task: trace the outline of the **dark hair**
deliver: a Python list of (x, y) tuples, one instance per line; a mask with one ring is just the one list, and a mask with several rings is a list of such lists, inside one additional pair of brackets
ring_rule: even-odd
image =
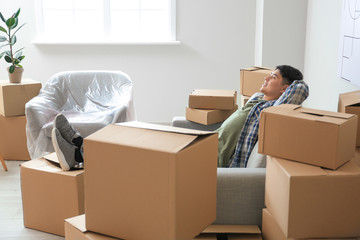
[(294, 80), (303, 80), (303, 74), (297, 69), (291, 66), (287, 65), (280, 65), (276, 67), (280, 72), (280, 73), (282, 76), (283, 80), (283, 84), (291, 85)]

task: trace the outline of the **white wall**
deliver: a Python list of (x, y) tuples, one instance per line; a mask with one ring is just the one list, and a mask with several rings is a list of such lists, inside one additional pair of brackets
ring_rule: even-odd
[(359, 90), (360, 88), (349, 83), (343, 80), (337, 76), (338, 53), (340, 36), (341, 16), (341, 12), (342, 0), (310, 0), (308, 3), (307, 30), (306, 37), (305, 64), (304, 74), (306, 82), (309, 84), (310, 90), (309, 98), (304, 102), (304, 106), (326, 110), (337, 111), (338, 97), (340, 93)]
[[(25, 69), (24, 76), (44, 83), (50, 76), (60, 71), (73, 70), (95, 70), (100, 69), (121, 70), (130, 75), (134, 84), (134, 97), (138, 120), (145, 121), (170, 121), (174, 115), (184, 115), (188, 95), (192, 89), (198, 88), (239, 89), (239, 69), (251, 66), (254, 62), (255, 22), (255, 8), (256, 2), (252, 0), (225, 0), (221, 1), (211, 0), (177, 0), (177, 38), (182, 44), (178, 46), (126, 46), (122, 45), (114, 46), (39, 46), (31, 43), (36, 37), (35, 10), (34, 0), (14, 0), (1, 2), (1, 12), (7, 17), (19, 7), (23, 7), (19, 20), (28, 24), (18, 32), (19, 46), (26, 46), (25, 53), (26, 57), (22, 62)], [(0, 63), (0, 79), (7, 79), (6, 65), (3, 59)]]
[(263, 30), (262, 37), (263, 35), (262, 44), (262, 66), (275, 67), (278, 65), (286, 64), (291, 65), (303, 71), (304, 67), (305, 36), (306, 32), (307, 0), (293, 0), (289, 1), (285, 0), (263, 0)]

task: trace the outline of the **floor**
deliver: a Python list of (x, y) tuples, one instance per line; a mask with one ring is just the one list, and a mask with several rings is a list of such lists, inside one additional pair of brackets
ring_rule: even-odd
[(20, 164), (24, 161), (5, 161), (8, 168), (8, 172), (5, 172), (0, 164), (0, 231), (0, 240), (13, 240), (17, 239), (22, 240), (24, 239), (29, 240), (62, 240), (66, 238), (59, 236), (38, 231), (30, 229), (24, 227), (23, 222), (22, 201), (21, 197), (20, 176)]

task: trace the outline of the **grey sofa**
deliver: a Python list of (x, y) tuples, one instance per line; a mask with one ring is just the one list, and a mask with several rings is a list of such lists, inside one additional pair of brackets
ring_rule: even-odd
[[(264, 207), (265, 183), (265, 178), (266, 168), (252, 167), (245, 168), (218, 168), (217, 173), (217, 216), (214, 224), (222, 224), (253, 225), (257, 225), (261, 226), (262, 222), (262, 210)], [(206, 125), (199, 124), (186, 120), (185, 117), (174, 117), (172, 121), (172, 126), (187, 128), (212, 131), (218, 128), (222, 124), (220, 123), (206, 126)], [(257, 144), (249, 158), (253, 158), (266, 157), (257, 153)]]

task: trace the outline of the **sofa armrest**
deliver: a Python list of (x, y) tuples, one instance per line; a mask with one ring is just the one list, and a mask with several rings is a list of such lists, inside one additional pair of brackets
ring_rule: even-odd
[(192, 129), (198, 130), (209, 131), (213, 131), (217, 129), (221, 126), (222, 122), (217, 123), (210, 125), (205, 125), (194, 122), (188, 120), (187, 121), (185, 117), (181, 116), (174, 116), (172, 120), (172, 126), (177, 127)]
[(262, 209), (264, 208), (265, 186), (265, 178), (266, 168), (218, 168), (217, 173), (217, 216), (214, 224), (228, 224), (251, 225), (262, 225)]

